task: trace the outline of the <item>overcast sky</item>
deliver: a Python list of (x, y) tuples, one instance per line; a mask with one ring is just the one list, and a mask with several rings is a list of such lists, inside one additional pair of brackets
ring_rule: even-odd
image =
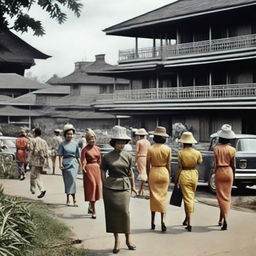
[[(175, 0), (82, 0), (84, 7), (81, 15), (78, 19), (71, 13), (68, 12), (68, 20), (61, 25), (47, 17), (46, 13), (37, 8), (33, 8), (30, 13), (36, 18), (42, 21), (47, 34), (42, 37), (33, 36), (32, 32), (21, 34), (16, 34), (34, 47), (46, 54), (53, 56), (46, 60), (36, 60), (36, 65), (27, 71), (33, 74), (31, 75), (37, 77), (40, 81), (45, 81), (55, 74), (59, 76), (65, 76), (71, 73), (74, 69), (74, 62), (79, 61), (94, 61), (96, 54), (106, 53), (106, 62), (113, 64), (117, 64), (118, 54), (118, 50), (125, 49), (134, 48), (134, 39), (130, 38), (115, 36), (107, 36), (102, 30), (113, 25), (155, 9), (170, 3)], [(149, 43), (142, 40), (138, 42), (140, 47), (148, 46)]]

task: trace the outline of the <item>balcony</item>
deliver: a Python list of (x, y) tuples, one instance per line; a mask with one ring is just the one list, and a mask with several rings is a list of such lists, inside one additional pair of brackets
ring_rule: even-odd
[(135, 49), (125, 50), (119, 50), (119, 63), (133, 61), (140, 61), (148, 59), (165, 60), (169, 58), (177, 56), (190, 55), (207, 54), (211, 53), (224, 52), (235, 50), (239, 50), (256, 47), (256, 34), (249, 35), (233, 37), (201, 41), (180, 44), (155, 47), (140, 48), (136, 51)]
[(182, 87), (162, 88), (156, 88), (133, 90), (123, 90), (117, 91), (112, 94), (99, 94), (97, 98), (98, 103), (104, 102), (105, 103), (119, 103), (130, 102), (153, 101), (175, 100), (184, 99), (214, 99), (223, 98), (221, 99), (229, 98), (256, 97), (256, 83), (250, 83), (246, 84), (245, 83), (241, 84), (236, 84), (214, 85)]

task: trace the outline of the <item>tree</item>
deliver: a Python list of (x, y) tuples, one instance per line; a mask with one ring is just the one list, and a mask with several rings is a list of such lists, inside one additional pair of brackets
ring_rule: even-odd
[(28, 13), (32, 6), (37, 5), (43, 9), (51, 18), (56, 20), (60, 25), (67, 20), (67, 14), (62, 11), (63, 8), (69, 9), (78, 17), (80, 16), (83, 5), (79, 0), (0, 0), (0, 28), (4, 28), (13, 29), (19, 32), (28, 32), (29, 29), (33, 29), (32, 30), (36, 36), (41, 36), (45, 34), (45, 31), (41, 21), (37, 20), (33, 17), (31, 17)]

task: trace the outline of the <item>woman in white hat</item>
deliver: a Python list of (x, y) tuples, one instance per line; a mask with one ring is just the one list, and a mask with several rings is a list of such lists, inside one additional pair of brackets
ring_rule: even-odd
[(96, 211), (95, 207), (96, 201), (102, 199), (102, 189), (101, 172), (100, 168), (101, 160), (101, 155), (100, 148), (96, 146), (96, 135), (92, 129), (88, 128), (85, 134), (86, 142), (87, 140), (87, 145), (83, 149), (81, 153), (81, 161), (83, 168), (83, 175), (84, 193), (85, 201), (88, 201), (89, 203), (88, 213), (92, 213), (92, 219), (96, 219)]
[(150, 142), (144, 137), (148, 134), (144, 128), (140, 128), (142, 129), (138, 129), (135, 133), (135, 135), (139, 136), (139, 139), (136, 144), (136, 149), (135, 153), (136, 153), (135, 159), (139, 173), (138, 177), (137, 179), (141, 181), (141, 183), (140, 188), (138, 193), (139, 195), (143, 195), (144, 189), (143, 187), (145, 182), (147, 181), (146, 164), (146, 162), (147, 152), (150, 146)]
[(78, 165), (81, 166), (80, 155), (79, 146), (78, 148), (78, 143), (72, 140), (75, 132), (75, 127), (71, 124), (66, 124), (63, 129), (64, 135), (65, 140), (60, 144), (58, 149), (59, 161), (59, 165), (62, 172), (65, 188), (65, 192), (67, 196), (66, 202), (67, 206), (71, 206), (69, 197), (72, 196), (73, 200), (73, 206), (77, 207), (75, 195), (76, 193), (76, 178), (78, 171)]
[(233, 147), (228, 144), (230, 140), (236, 138), (235, 134), (232, 130), (232, 127), (228, 124), (224, 124), (221, 128), (221, 130), (217, 133), (219, 137), (219, 145), (215, 146), (214, 150), (215, 162), (215, 177), (216, 193), (220, 209), (220, 214), (219, 223), (218, 223), (222, 230), (227, 230), (227, 215), (230, 209), (231, 199), (231, 193), (233, 181), (235, 170), (235, 157), (236, 151)]
[(166, 132), (166, 127), (158, 126), (152, 134), (154, 135), (153, 139), (155, 144), (150, 147), (147, 154), (147, 170), (148, 180), (150, 191), (150, 199), (151, 221), (151, 229), (154, 230), (155, 228), (155, 213), (160, 211), (161, 215), (161, 229), (164, 233), (167, 229), (165, 224), (166, 212), (167, 194), (170, 181), (169, 177), (171, 176), (171, 169), (170, 165), (171, 161), (171, 148), (164, 144), (169, 136)]
[(194, 203), (195, 193), (198, 181), (198, 172), (195, 167), (202, 162), (202, 156), (200, 152), (192, 148), (192, 144), (198, 143), (193, 136), (192, 132), (183, 132), (182, 137), (177, 141), (183, 143), (184, 148), (178, 152), (179, 172), (176, 178), (181, 188), (183, 197), (185, 213), (186, 216), (183, 224), (190, 233), (192, 231), (191, 222), (191, 215), (194, 211)]
[[(135, 192), (137, 194), (135, 187), (133, 171), (131, 167), (132, 163), (132, 157), (130, 153), (123, 151), (125, 144), (129, 142), (131, 139), (126, 133), (126, 128), (119, 126), (115, 126), (112, 130), (112, 135), (110, 145), (115, 149), (103, 157), (101, 167), (102, 171), (103, 191), (103, 195), (105, 210), (106, 228), (106, 232), (114, 234), (115, 241), (113, 253), (119, 253), (120, 249), (119, 233), (124, 233), (126, 238), (126, 244), (129, 250), (134, 250), (137, 248), (131, 243), (130, 234), (130, 218), (129, 207), (131, 191)], [(106, 176), (106, 172), (108, 172), (108, 177)]]

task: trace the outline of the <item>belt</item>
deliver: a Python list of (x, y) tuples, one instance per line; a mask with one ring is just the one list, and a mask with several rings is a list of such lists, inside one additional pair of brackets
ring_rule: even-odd
[(154, 167), (166, 167), (166, 165), (158, 165), (156, 166), (151, 166)]
[(196, 167), (188, 168), (182, 167), (182, 170), (194, 170), (195, 168)]
[(220, 167), (231, 167), (228, 165), (218, 165), (217, 168)]
[(73, 156), (63, 156), (64, 159), (69, 158), (76, 158)]

